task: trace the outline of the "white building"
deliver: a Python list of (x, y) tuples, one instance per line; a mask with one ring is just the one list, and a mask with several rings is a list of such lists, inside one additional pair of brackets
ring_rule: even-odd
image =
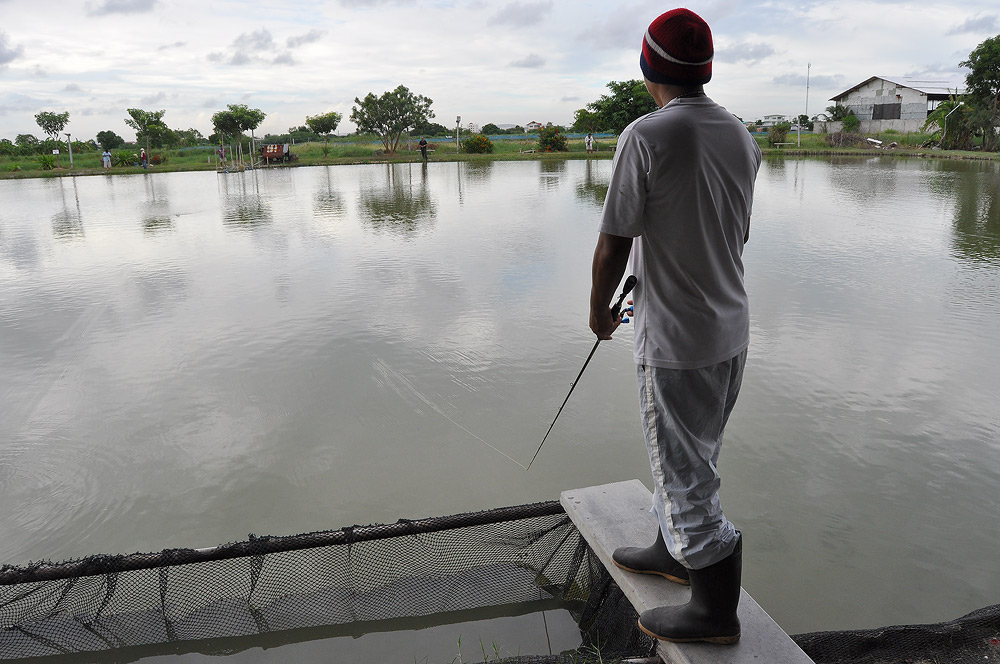
[(926, 121), (928, 115), (940, 103), (947, 100), (953, 95), (965, 93), (964, 83), (954, 80), (942, 80), (920, 79), (903, 76), (874, 76), (830, 99), (836, 103), (851, 110), (861, 121), (861, 131), (874, 132), (890, 129), (905, 132), (919, 131)]
[(526, 131), (540, 130), (544, 126), (540, 123), (535, 121), (530, 121), (525, 126)]
[(784, 122), (793, 122), (793, 118), (784, 115), (776, 114), (766, 115), (761, 119), (762, 123), (760, 126), (767, 128), (775, 126)]

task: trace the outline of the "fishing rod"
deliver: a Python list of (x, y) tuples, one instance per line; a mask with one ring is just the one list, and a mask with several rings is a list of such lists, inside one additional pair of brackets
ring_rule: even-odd
[[(558, 418), (594, 354), (602, 339), (598, 339), (595, 343), (580, 371), (576, 378), (573, 382), (565, 399), (556, 414), (546, 433), (525, 470), (529, 470), (540, 450), (553, 428), (555, 423)], [(613, 319), (617, 319), (620, 313), (622, 304), (625, 298), (633, 289), (637, 281), (635, 275), (630, 275), (626, 280), (623, 286), (623, 289), (611, 311)]]

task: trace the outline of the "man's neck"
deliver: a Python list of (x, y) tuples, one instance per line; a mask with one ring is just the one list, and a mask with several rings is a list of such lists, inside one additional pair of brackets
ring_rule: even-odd
[(705, 94), (703, 85), (689, 86), (679, 86), (653, 83), (655, 84), (647, 85), (647, 88), (659, 107), (661, 108), (674, 99), (682, 97), (700, 96)]

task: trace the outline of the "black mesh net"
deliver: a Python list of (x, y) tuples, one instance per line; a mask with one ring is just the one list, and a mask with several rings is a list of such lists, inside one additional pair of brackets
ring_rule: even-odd
[(803, 651), (819, 664), (951, 664), (1000, 661), (1000, 604), (975, 611), (954, 621), (931, 624), (893, 626), (867, 630), (807, 633), (792, 637)]
[(588, 656), (611, 658), (649, 654), (653, 643), (635, 627), (635, 612), (591, 552), (557, 502), (549, 502), (454, 516), (280, 537), (252, 537), (246, 541), (200, 550), (184, 549), (126, 556), (98, 556), (57, 564), (46, 562), (0, 570), (0, 659), (49, 658), (82, 661), (73, 654), (113, 654), (112, 661), (126, 661), (166, 652), (238, 650), (254, 644), (264, 635), (281, 633), (305, 639), (392, 630), (400, 619), (437, 615), (442, 622), (490, 607), (517, 606), (519, 611), (557, 606), (567, 609), (580, 626), (582, 644), (578, 652), (520, 661), (589, 661)]

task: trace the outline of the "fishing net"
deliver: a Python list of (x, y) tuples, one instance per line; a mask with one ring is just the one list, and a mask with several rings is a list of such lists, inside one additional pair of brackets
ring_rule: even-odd
[(956, 620), (933, 624), (903, 625), (864, 630), (807, 633), (792, 637), (802, 650), (818, 664), (951, 664), (1000, 661), (1000, 605), (994, 605), (970, 613)]
[(520, 612), (565, 607), (580, 626), (581, 650), (534, 661), (586, 661), (592, 651), (611, 658), (649, 654), (653, 643), (635, 627), (636, 614), (556, 501), (474, 513), (280, 537), (258, 537), (209, 549), (172, 549), (158, 553), (92, 557), (60, 563), (43, 562), (21, 567), (0, 567), (0, 659), (15, 660), (44, 657), (68, 661), (90, 661), (99, 654), (107, 661), (129, 661), (156, 654), (187, 652), (229, 652), (254, 646), (264, 634), (289, 634), (287, 641), (393, 630), (401, 619), (435, 615), (441, 623), (458, 622), (489, 607), (511, 607)]

